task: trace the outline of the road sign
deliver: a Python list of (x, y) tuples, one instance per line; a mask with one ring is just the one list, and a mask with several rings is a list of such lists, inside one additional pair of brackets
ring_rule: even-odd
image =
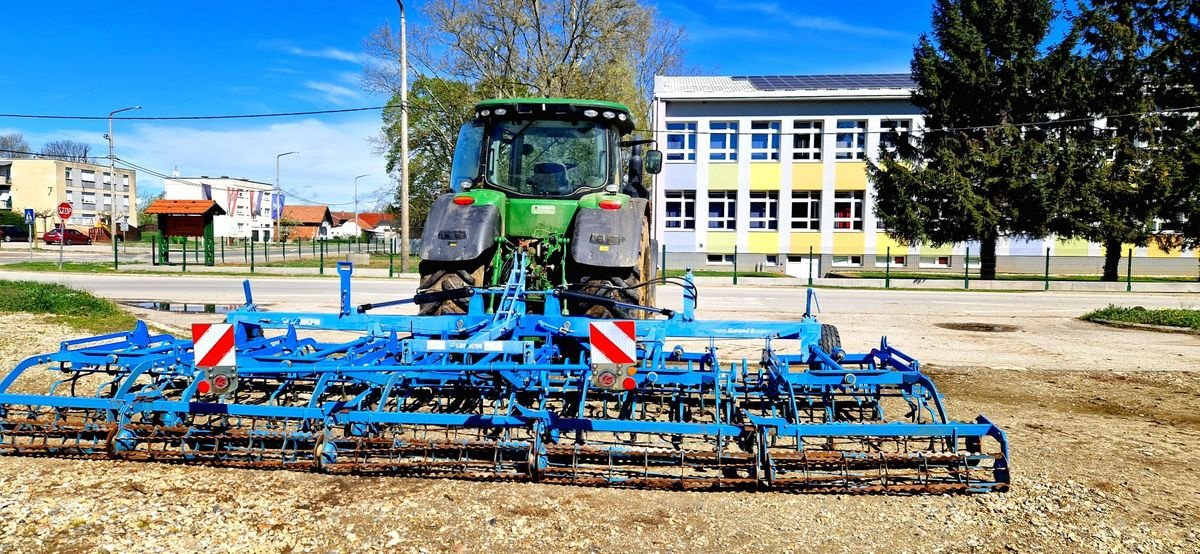
[(69, 219), (73, 213), (73, 209), (71, 203), (67, 202), (64, 202), (59, 205), (57, 209), (57, 213), (60, 218), (64, 220)]
[(194, 365), (199, 368), (234, 367), (236, 363), (233, 325), (225, 323), (216, 324), (194, 323), (192, 327), (192, 335), (194, 346)]
[(24, 219), (26, 225), (33, 225), (35, 221), (35, 214), (33, 208), (25, 208), (24, 211)]
[(636, 360), (635, 322), (631, 320), (589, 322), (589, 335), (591, 347), (591, 360), (593, 364), (633, 364)]

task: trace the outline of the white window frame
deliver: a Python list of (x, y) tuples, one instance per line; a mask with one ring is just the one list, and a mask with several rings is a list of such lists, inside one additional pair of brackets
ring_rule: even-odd
[[(818, 161), (822, 160), (823, 128), (823, 120), (794, 120), (792, 137), (793, 143), (793, 160), (806, 161)], [(802, 145), (807, 138), (808, 146)]]
[[(737, 216), (737, 190), (709, 190), (707, 196), (707, 204), (706, 209), (708, 216), (707, 228), (711, 230), (725, 230), (732, 231), (736, 230)], [(720, 205), (723, 211), (723, 215), (714, 215), (713, 206)]]
[(95, 170), (81, 170), (81, 181), (86, 182), (95, 183)]
[(96, 201), (95, 194), (93, 193), (86, 193), (86, 192), (81, 195), (81, 204), (88, 205), (88, 204), (95, 205)]
[[(892, 262), (889, 266), (893, 268), (898, 267), (906, 267), (907, 256), (903, 255), (891, 255)], [(881, 268), (885, 268), (889, 267), (887, 262), (889, 257), (886, 255), (876, 257), (876, 267)]]
[(951, 268), (951, 255), (947, 254), (945, 255), (920, 256), (919, 261), (919, 268)]
[[(857, 232), (863, 230), (863, 215), (865, 191), (861, 190), (835, 191), (833, 202), (834, 217), (832, 222), (834, 231), (842, 231)], [(839, 204), (848, 204), (847, 215), (839, 215)]]
[(764, 266), (779, 266), (779, 254), (769, 254), (765, 256)]
[(898, 143), (912, 132), (913, 121), (910, 119), (892, 119), (881, 121), (880, 147), (888, 151), (894, 151)]
[(66, 167), (65, 170), (64, 177), (66, 181), (71, 181), (72, 169), (74, 169), (70, 167)]
[[(790, 227), (791, 231), (802, 231), (807, 232), (820, 231), (820, 207), (822, 192), (815, 190), (793, 190), (791, 194), (792, 205)], [(799, 217), (800, 211), (796, 208), (800, 205), (807, 205), (808, 216)]]
[[(778, 231), (779, 213), (779, 191), (749, 191), (749, 200), (750, 214), (748, 220), (748, 228), (752, 231)], [(755, 216), (756, 208), (761, 208), (762, 215)]]
[(855, 161), (864, 159), (866, 151), (866, 120), (836, 120), (837, 127), (835, 137), (835, 159), (839, 161)]
[[(690, 231), (695, 230), (696, 224), (696, 190), (665, 190), (664, 195), (664, 224), (667, 231), (685, 230)], [(671, 204), (678, 204), (678, 210), (677, 215), (672, 215)]]
[[(716, 162), (736, 162), (738, 155), (738, 141), (739, 121), (733, 120), (731, 121), (710, 121), (708, 126), (710, 143), (709, 154), (709, 160)], [(717, 146), (717, 140), (724, 140), (724, 146)]]
[(833, 267), (862, 267), (863, 263), (863, 255), (833, 255), (831, 265)]
[(707, 254), (706, 259), (706, 265), (724, 265), (729, 266), (733, 265), (735, 254)]
[(103, 184), (107, 185), (111, 185), (113, 180), (112, 181), (112, 176), (111, 174), (107, 172), (103, 172), (102, 175), (102, 180)]
[[(696, 161), (697, 143), (697, 121), (670, 121), (666, 123), (667, 137), (664, 152), (664, 159), (669, 162), (692, 162)], [(672, 146), (673, 139), (678, 140), (681, 147), (676, 148)]]
[[(756, 120), (751, 122), (750, 161), (780, 161), (780, 139), (781, 121), (775, 120)], [(764, 141), (762, 146), (756, 146), (755, 142), (760, 140)]]

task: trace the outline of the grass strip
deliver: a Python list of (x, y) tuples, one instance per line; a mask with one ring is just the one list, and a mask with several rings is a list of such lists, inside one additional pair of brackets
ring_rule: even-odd
[(1200, 330), (1200, 310), (1183, 308), (1177, 309), (1147, 309), (1141, 306), (1125, 307), (1110, 304), (1107, 308), (1098, 309), (1083, 315), (1081, 319), (1088, 321), (1108, 321), (1182, 328), (1187, 329)]
[(113, 302), (82, 291), (57, 284), (22, 281), (0, 280), (0, 312), (16, 312), (51, 315), (53, 322), (66, 324), (83, 331), (99, 334), (132, 330), (137, 318), (122, 310)]

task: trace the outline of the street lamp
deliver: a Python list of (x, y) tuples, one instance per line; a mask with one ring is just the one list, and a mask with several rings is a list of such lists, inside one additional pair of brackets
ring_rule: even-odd
[(358, 236), (361, 236), (362, 231), (359, 222), (359, 218), (358, 197), (357, 193), (358, 189), (358, 180), (363, 177), (369, 176), (369, 174), (365, 174), (354, 177), (354, 222), (357, 234), (355, 242), (358, 243)]
[(278, 235), (277, 223), (277, 219), (282, 217), (282, 203), (280, 207), (279, 213), (275, 213), (275, 207), (279, 201), (280, 189), (280, 179), (279, 175), (280, 165), (280, 158), (284, 156), (300, 153), (296, 151), (290, 151), (276, 155), (275, 187), (271, 205), (272, 217), (272, 237), (277, 239)]
[(403, 0), (396, 0), (400, 10), (401, 61), (401, 186), (401, 272), (409, 272), (409, 243), (410, 239), (409, 208), (409, 181), (408, 160), (409, 156), (408, 141), (408, 101), (406, 30), (406, 21)]
[(113, 133), (113, 116), (118, 113), (131, 110), (140, 110), (142, 106), (132, 106), (110, 111), (108, 118), (108, 132), (105, 136), (108, 143), (108, 157), (110, 164), (110, 186), (112, 193), (112, 203), (110, 215), (110, 233), (113, 246), (114, 266), (114, 270), (119, 269), (116, 228), (117, 218), (117, 204), (115, 164)]

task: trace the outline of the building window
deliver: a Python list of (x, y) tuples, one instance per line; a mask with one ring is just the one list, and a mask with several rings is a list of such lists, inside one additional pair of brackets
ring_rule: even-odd
[(816, 231), (820, 229), (820, 191), (792, 191), (791, 229), (798, 230)]
[(832, 258), (832, 267), (862, 267), (862, 255), (834, 255)]
[(833, 229), (838, 230), (863, 230), (863, 205), (864, 191), (836, 191), (834, 199), (834, 210)]
[(884, 120), (881, 125), (883, 131), (880, 136), (880, 143), (881, 147), (889, 151), (894, 151), (901, 142), (907, 141), (907, 137), (912, 129), (912, 120)]
[(110, 174), (106, 172), (102, 174), (103, 180), (103, 184), (107, 185), (112, 183), (112, 179)]
[(696, 161), (696, 122), (668, 122), (666, 126), (667, 130), (667, 137), (665, 154), (668, 161)]
[(752, 130), (750, 152), (751, 160), (768, 161), (778, 161), (780, 148), (780, 121), (753, 121), (750, 126)]
[(737, 161), (738, 121), (714, 121), (709, 123), (710, 139), (710, 161)]
[(90, 193), (83, 193), (81, 196), (81, 202), (85, 205), (95, 205), (95, 195)]
[[(890, 267), (902, 267), (906, 265), (906, 256), (891, 256), (890, 262)], [(876, 256), (876, 267), (888, 267), (889, 258), (886, 256)]]
[(82, 174), (81, 179), (84, 182), (88, 182), (95, 183), (95, 172), (91, 170), (82, 170)]
[(950, 268), (950, 256), (921, 256), (919, 259), (919, 266), (922, 268)]
[(712, 265), (732, 265), (734, 262), (734, 254), (708, 254), (706, 260), (707, 264)]
[(821, 161), (822, 129), (822, 121), (793, 121), (793, 160)]
[(695, 229), (695, 191), (665, 191), (665, 228), (670, 229)]
[(778, 191), (750, 191), (749, 196), (750, 217), (748, 225), (751, 230), (776, 230), (778, 226)]
[(72, 172), (72, 168), (68, 167), (65, 170), (64, 177), (66, 181), (70, 181), (71, 179)]
[(835, 156), (836, 160), (860, 160), (864, 158), (865, 150), (865, 138), (866, 120), (837, 120), (837, 126)]
[(732, 230), (736, 229), (736, 191), (708, 191), (708, 229), (723, 229)]
[(779, 263), (779, 257), (776, 253), (776, 255), (766, 255), (764, 264), (768, 266), (777, 266)]
[(129, 185), (129, 175), (122, 175), (122, 185), (126, 186), (127, 188)]

